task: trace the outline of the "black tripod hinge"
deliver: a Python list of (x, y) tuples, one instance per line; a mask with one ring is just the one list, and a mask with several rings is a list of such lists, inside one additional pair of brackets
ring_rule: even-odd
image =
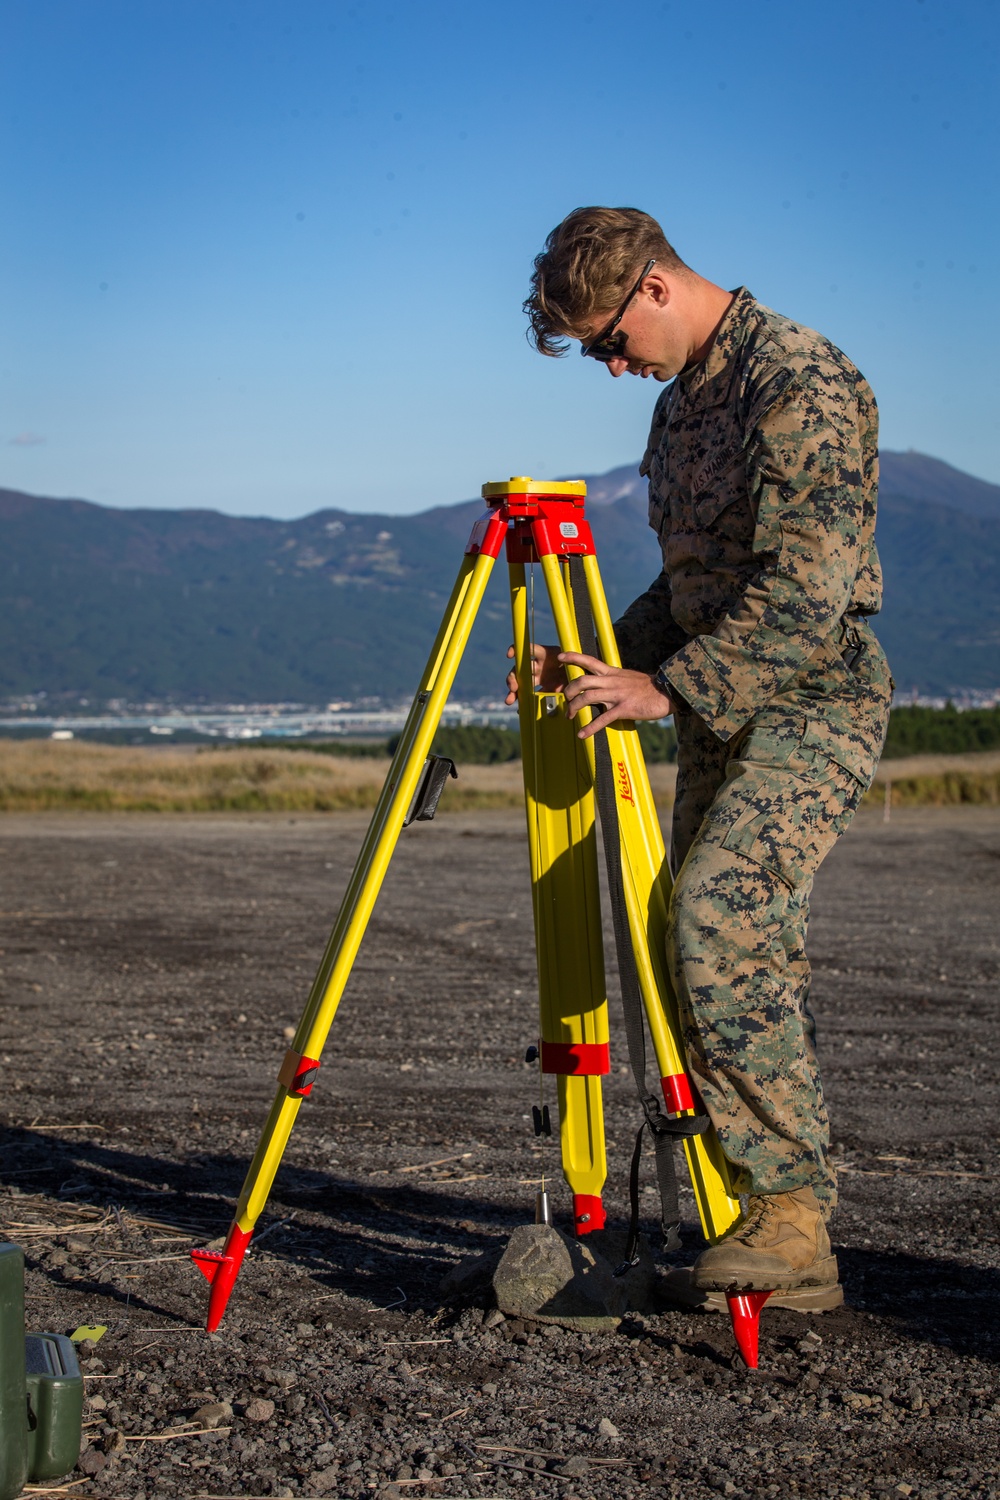
[(457, 779), (458, 773), (454, 761), (447, 757), (432, 755), (426, 760), (416, 792), (402, 826), (406, 828), (415, 821), (431, 821), (434, 817), (445, 785), (449, 777)]

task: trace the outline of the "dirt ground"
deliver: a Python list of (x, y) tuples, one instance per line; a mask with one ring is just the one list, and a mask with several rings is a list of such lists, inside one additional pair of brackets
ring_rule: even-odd
[[(4, 1130), (0, 1146), (0, 1235), (26, 1247), (28, 1328), (58, 1332), (105, 1323), (101, 1342), (83, 1347), (88, 1396), (85, 1451), (68, 1493), (85, 1497), (344, 1496), (551, 1497), (854, 1496), (984, 1497), (1000, 1494), (996, 1237), (1000, 811), (973, 809), (865, 812), (819, 874), (813, 908), (814, 1005), (842, 1175), (841, 1205), (832, 1227), (848, 1305), (818, 1318), (765, 1309), (757, 1374), (735, 1362), (728, 1319), (675, 1311), (626, 1318), (617, 1334), (598, 1336), (503, 1320), (484, 1299), (443, 1300), (438, 1284), (448, 1267), (529, 1219), (542, 1171), (555, 1176), (557, 1213), (569, 1213), (554, 1141), (535, 1141), (528, 1118), (538, 1077), (521, 1059), (536, 1030), (526, 842), (519, 813), (448, 813), (405, 832), (309, 1100), (219, 1334), (203, 1333), (206, 1287), (185, 1252), (225, 1232), (292, 1024), (296, 1022), (368, 817), (8, 815), (0, 819), (0, 921)], [(625, 1220), (627, 1160), (638, 1111), (618, 1032), (607, 1098), (611, 1219)], [(686, 1258), (700, 1248), (687, 1198)]]

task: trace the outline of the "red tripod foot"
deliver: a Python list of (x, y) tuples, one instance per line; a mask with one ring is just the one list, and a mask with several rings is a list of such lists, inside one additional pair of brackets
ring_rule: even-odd
[(191, 1257), (211, 1285), (206, 1330), (212, 1332), (217, 1329), (224, 1313), (245, 1253), (252, 1237), (252, 1231), (242, 1231), (235, 1220), (230, 1227), (223, 1250), (219, 1252), (197, 1249), (191, 1251)]
[(757, 1369), (758, 1363), (759, 1314), (763, 1306), (771, 1295), (771, 1291), (735, 1291), (725, 1293), (736, 1342), (744, 1362), (749, 1369)]

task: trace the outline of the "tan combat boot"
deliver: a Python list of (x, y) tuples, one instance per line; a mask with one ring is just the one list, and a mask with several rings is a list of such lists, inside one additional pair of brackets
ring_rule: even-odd
[(838, 1263), (832, 1253), (822, 1211), (812, 1188), (806, 1187), (790, 1192), (750, 1196), (747, 1213), (723, 1241), (703, 1252), (692, 1269), (692, 1282), (699, 1290), (787, 1290), (800, 1287), (837, 1285)]

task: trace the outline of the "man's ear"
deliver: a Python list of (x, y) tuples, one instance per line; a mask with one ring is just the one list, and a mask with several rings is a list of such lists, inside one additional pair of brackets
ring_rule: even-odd
[(644, 279), (642, 291), (649, 296), (657, 307), (666, 308), (671, 299), (672, 291), (670, 283), (656, 267)]

